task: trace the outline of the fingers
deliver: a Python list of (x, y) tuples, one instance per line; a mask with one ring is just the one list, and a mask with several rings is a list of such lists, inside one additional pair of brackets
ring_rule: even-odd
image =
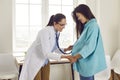
[(73, 46), (70, 45), (67, 49), (68, 50), (72, 50)]
[(69, 49), (72, 49), (74, 47), (71, 45), (70, 44)]
[(63, 55), (62, 58), (66, 58), (71, 62), (69, 63), (73, 63), (76, 62), (78, 58), (76, 58), (76, 56), (69, 55), (67, 54), (68, 55)]
[(65, 58), (69, 59), (70, 63), (73, 63), (77, 61), (77, 59), (73, 56), (69, 55)]
[(69, 47), (65, 48), (64, 49), (65, 52), (68, 51), (72, 50), (73, 46), (71, 44)]

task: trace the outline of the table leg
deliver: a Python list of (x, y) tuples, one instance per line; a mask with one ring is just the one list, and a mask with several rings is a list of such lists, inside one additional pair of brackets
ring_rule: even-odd
[(20, 76), (20, 74), (22, 69), (22, 65), (20, 65), (19, 68), (19, 74), (18, 79)]
[(71, 68), (72, 74), (72, 80), (74, 80), (74, 75), (73, 64), (71, 64)]

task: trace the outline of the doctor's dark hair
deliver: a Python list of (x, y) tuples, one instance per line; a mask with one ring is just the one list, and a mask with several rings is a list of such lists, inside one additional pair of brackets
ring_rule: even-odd
[(53, 26), (55, 21), (57, 24), (59, 22), (63, 19), (66, 19), (65, 15), (64, 15), (60, 13), (57, 13), (59, 14), (53, 15), (51, 16), (49, 21), (47, 25), (48, 26)]
[(77, 6), (72, 13), (73, 20), (74, 20), (76, 24), (76, 27), (77, 39), (78, 37), (82, 32), (84, 28), (84, 24), (81, 23), (78, 19), (76, 15), (76, 13), (80, 13), (86, 18), (89, 20), (94, 19), (92, 18), (96, 18), (95, 17), (88, 6), (84, 4), (81, 4)]

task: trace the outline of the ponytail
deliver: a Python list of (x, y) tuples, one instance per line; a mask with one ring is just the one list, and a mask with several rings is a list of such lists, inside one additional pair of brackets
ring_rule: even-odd
[(55, 21), (57, 24), (59, 22), (63, 19), (66, 19), (65, 15), (64, 15), (60, 13), (57, 13), (59, 14), (53, 15), (51, 16), (49, 21), (47, 25), (48, 26), (53, 26)]
[(50, 18), (48, 23), (47, 26), (53, 26), (54, 19), (53, 21), (54, 18), (54, 16), (53, 14)]

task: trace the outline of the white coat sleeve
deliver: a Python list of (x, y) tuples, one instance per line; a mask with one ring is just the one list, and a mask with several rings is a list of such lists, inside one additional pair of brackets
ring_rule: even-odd
[(38, 36), (38, 40), (40, 41), (41, 46), (41, 50), (45, 57), (49, 58), (47, 59), (51, 59), (60, 60), (61, 59), (61, 55), (63, 54), (53, 53), (51, 52), (52, 48), (50, 44), (50, 38), (51, 36), (49, 32), (50, 31), (44, 30), (40, 32)]
[[(54, 52), (56, 53), (63, 54), (57, 47), (56, 50)], [(61, 49), (64, 53), (64, 48), (62, 48)]]

